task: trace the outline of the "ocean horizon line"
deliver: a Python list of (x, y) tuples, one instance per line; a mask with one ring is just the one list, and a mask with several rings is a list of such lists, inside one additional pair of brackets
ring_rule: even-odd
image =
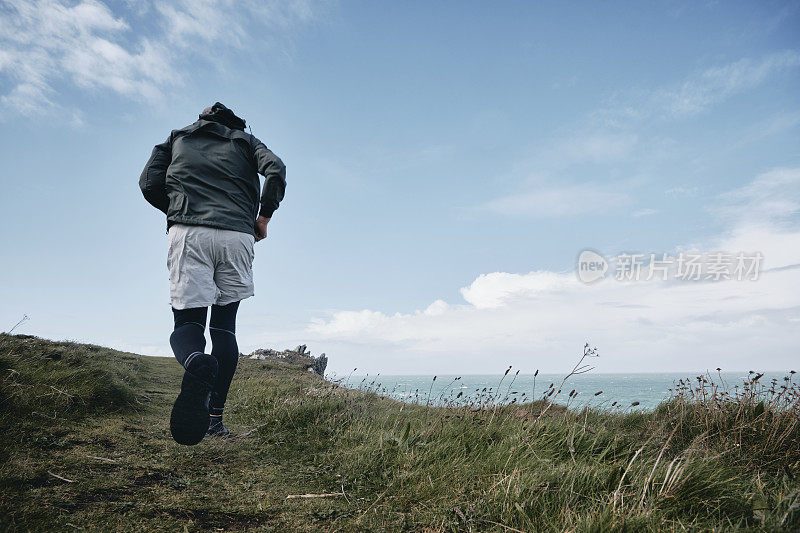
[[(700, 370), (665, 371), (639, 372), (596, 372), (592, 371), (574, 375), (570, 377), (589, 375), (652, 375), (675, 374), (704, 374), (708, 373), (715, 374), (719, 373), (726, 374), (747, 374), (751, 372), (769, 374), (784, 373), (788, 374), (792, 370), (766, 370), (762, 369), (732, 370), (718, 370)], [(352, 377), (375, 377), (379, 376), (396, 377), (462, 376), (503, 376), (503, 373), (378, 373), (376, 374), (346, 374)], [(568, 370), (567, 372), (539, 372), (538, 376), (548, 375), (549, 376), (558, 375), (565, 376), (569, 374)], [(534, 376), (534, 372), (520, 372), (518, 376)], [(515, 374), (515, 372), (509, 372), (507, 375)]]

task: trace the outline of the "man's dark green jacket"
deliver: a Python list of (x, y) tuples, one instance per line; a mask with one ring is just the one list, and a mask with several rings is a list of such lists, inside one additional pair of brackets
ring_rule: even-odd
[[(176, 223), (206, 226), (243, 232), (255, 235), (254, 222), (258, 215), (270, 217), (284, 197), (286, 168), (282, 161), (257, 138), (237, 128), (231, 128), (217, 121), (204, 119), (202, 114), (200, 120), (184, 128), (172, 131), (166, 142), (156, 145), (140, 177), (139, 184), (145, 199), (167, 215), (167, 228)], [(259, 173), (265, 176), (265, 183), (259, 200)]]

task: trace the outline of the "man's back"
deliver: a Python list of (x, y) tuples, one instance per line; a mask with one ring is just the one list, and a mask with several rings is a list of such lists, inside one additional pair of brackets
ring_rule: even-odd
[[(230, 127), (217, 119), (213, 113), (201, 115), (197, 122), (178, 130), (173, 130), (165, 143), (157, 145), (140, 179), (140, 185), (147, 200), (167, 214), (168, 227), (176, 223), (206, 226), (255, 234), (253, 222), (259, 214), (269, 218), (282, 199), (285, 189), (285, 167), (281, 160), (254, 136), (239, 129)], [(267, 177), (259, 203), (259, 172)]]
[(166, 187), (169, 200), (168, 220), (170, 224), (177, 223), (200, 225), (249, 233), (253, 233), (253, 222), (258, 215), (259, 182), (254, 155), (253, 136), (210, 121), (200, 120), (190, 126), (172, 132), (172, 158), (166, 174)]

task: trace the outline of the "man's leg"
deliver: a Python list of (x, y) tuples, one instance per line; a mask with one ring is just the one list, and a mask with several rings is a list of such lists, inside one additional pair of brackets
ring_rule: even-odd
[(236, 301), (225, 305), (213, 305), (211, 309), (211, 317), (209, 327), (212, 343), (212, 354), (217, 360), (219, 368), (216, 384), (212, 391), (209, 410), (211, 419), (208, 434), (227, 436), (228, 431), (222, 423), (222, 415), (229, 388), (238, 363), (239, 351), (235, 333), (236, 314), (240, 303)]
[(209, 422), (209, 401), (218, 371), (218, 364), (215, 357), (204, 353), (206, 343), (204, 334), (207, 311), (207, 306), (180, 310), (173, 308), (175, 328), (169, 339), (176, 358), (185, 369), (180, 393), (173, 407), (170, 420), (170, 429), (173, 437), (178, 443), (188, 445), (197, 444), (205, 436)]
[(173, 308), (174, 322), (174, 330), (170, 337), (170, 343), (177, 361), (185, 368), (197, 354), (203, 354), (206, 343), (204, 334), (208, 307), (199, 307), (180, 310)]

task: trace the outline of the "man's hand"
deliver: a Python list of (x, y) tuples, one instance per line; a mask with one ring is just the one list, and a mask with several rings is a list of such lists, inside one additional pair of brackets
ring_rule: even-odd
[(260, 216), (256, 220), (254, 225), (255, 231), (255, 241), (257, 242), (267, 237), (267, 225), (271, 218)]

